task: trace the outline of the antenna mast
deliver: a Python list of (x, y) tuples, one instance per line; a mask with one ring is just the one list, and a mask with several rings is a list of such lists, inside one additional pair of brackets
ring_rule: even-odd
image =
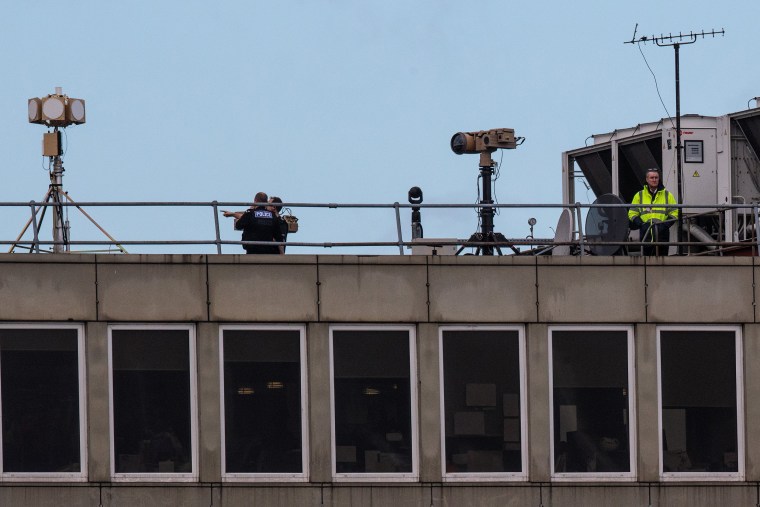
[[(637, 44), (649, 42), (653, 42), (660, 47), (673, 47), (675, 56), (675, 82), (676, 104), (676, 144), (677, 166), (677, 186), (678, 204), (683, 205), (682, 154), (680, 118), (680, 84), (679, 53), (681, 45), (686, 45), (695, 43), (699, 37), (704, 38), (707, 36), (725, 35), (724, 28), (719, 31), (713, 30), (706, 32), (703, 30), (699, 32), (691, 31), (687, 34), (679, 32), (676, 36), (672, 34), (656, 36), (642, 36), (637, 39), (636, 36), (638, 26), (638, 22), (635, 27), (633, 36), (631, 40), (623, 43), (628, 44)], [(677, 239), (679, 243), (678, 249), (679, 255), (682, 248), (680, 244), (683, 240), (683, 209), (681, 208), (678, 215), (678, 222)]]

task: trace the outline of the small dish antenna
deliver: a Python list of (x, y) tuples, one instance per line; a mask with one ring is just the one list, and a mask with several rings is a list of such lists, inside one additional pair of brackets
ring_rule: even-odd
[(629, 233), (629, 224), (626, 206), (603, 206), (607, 205), (624, 205), (625, 203), (616, 194), (603, 194), (595, 200), (586, 217), (585, 230), (585, 240), (592, 255), (614, 255), (618, 253)]
[[(569, 209), (563, 209), (560, 215), (555, 231), (554, 243), (571, 243), (573, 234), (572, 214)], [(570, 255), (571, 251), (571, 246), (568, 244), (560, 244), (552, 248), (552, 255), (560, 256), (561, 255)]]

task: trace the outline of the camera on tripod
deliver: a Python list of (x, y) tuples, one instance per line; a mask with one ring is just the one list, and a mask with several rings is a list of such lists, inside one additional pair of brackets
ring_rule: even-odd
[(515, 138), (514, 129), (505, 128), (474, 132), (458, 132), (452, 136), (450, 144), (452, 151), (456, 154), (463, 154), (488, 153), (496, 151), (498, 149), (515, 149), (517, 146), (517, 139)]

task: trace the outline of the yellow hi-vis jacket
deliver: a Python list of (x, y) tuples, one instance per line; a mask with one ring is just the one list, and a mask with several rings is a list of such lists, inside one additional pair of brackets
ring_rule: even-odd
[(629, 220), (633, 221), (638, 215), (644, 223), (650, 222), (654, 219), (661, 222), (669, 219), (677, 219), (679, 215), (679, 208), (668, 208), (652, 206), (658, 204), (677, 204), (674, 197), (670, 192), (663, 188), (658, 189), (653, 196), (646, 185), (645, 185), (643, 189), (636, 193), (632, 201), (631, 205), (642, 205), (629, 207), (628, 216)]

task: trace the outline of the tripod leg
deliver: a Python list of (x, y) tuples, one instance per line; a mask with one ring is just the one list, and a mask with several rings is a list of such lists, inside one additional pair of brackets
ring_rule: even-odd
[[(28, 229), (32, 222), (35, 218), (36, 214), (40, 207), (37, 207), (34, 213), (28, 220), (17, 237), (14, 242), (11, 246), (8, 253), (13, 253), (18, 243)], [(49, 201), (52, 189), (49, 188), (42, 200), (43, 203), (47, 203)], [(36, 226), (36, 229), (39, 230), (39, 226), (41, 225), (44, 218), (44, 211), (46, 210), (46, 206), (40, 219)], [(36, 246), (33, 244), (30, 249), (30, 251)]]
[(110, 240), (114, 243), (117, 248), (123, 253), (129, 253), (106, 231), (87, 213), (79, 206), (75, 202), (66, 192), (60, 192), (68, 201), (75, 205), (76, 208), (92, 223)]

